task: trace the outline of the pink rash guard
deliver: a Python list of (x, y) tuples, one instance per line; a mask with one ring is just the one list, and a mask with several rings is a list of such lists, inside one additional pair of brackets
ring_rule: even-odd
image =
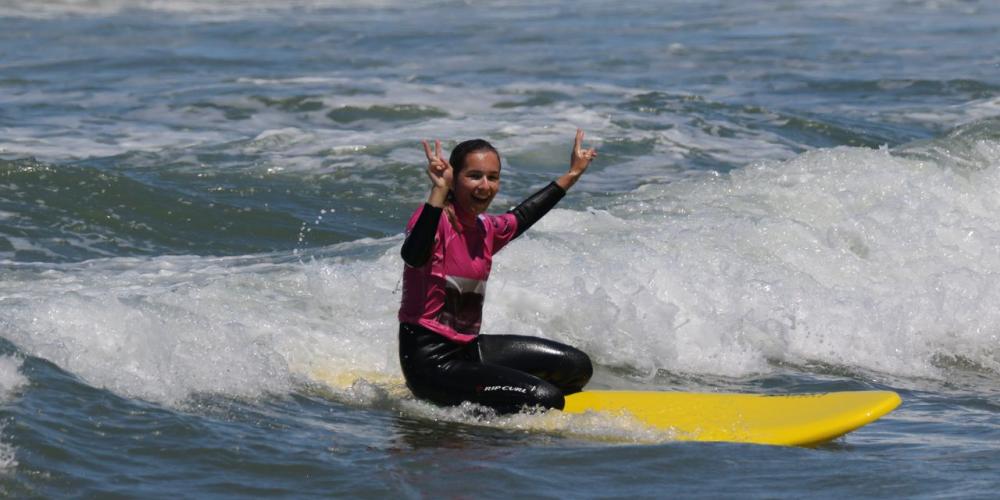
[[(431, 258), (421, 267), (404, 266), (401, 307), (398, 316), (399, 322), (417, 324), (458, 343), (469, 343), (479, 334), (486, 283), (492, 266), (492, 257), (517, 235), (517, 219), (513, 214), (473, 216), (456, 207), (456, 218), (462, 222), (462, 230), (457, 232), (443, 210), (438, 223)], [(407, 226), (407, 235), (412, 231), (424, 207), (420, 206), (412, 216)]]

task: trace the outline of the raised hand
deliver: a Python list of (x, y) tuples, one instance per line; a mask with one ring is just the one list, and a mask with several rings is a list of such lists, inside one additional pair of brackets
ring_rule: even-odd
[(584, 136), (583, 129), (577, 129), (574, 144), (571, 154), (570, 167), (569, 171), (556, 181), (564, 190), (568, 190), (588, 168), (592, 160), (597, 157), (597, 151), (593, 148), (584, 149), (582, 145)]
[(584, 136), (584, 131), (577, 128), (575, 140), (571, 156), (570, 171), (579, 175), (585, 172), (592, 160), (597, 157), (597, 152), (595, 148), (583, 149), (582, 144)]
[(443, 156), (441, 152), (441, 144), (439, 140), (435, 140), (435, 148), (433, 153), (427, 140), (420, 141), (424, 148), (425, 154), (428, 161), (427, 173), (432, 182), (432, 190), (427, 202), (434, 206), (443, 206), (453, 183), (453, 169), (449, 162)]

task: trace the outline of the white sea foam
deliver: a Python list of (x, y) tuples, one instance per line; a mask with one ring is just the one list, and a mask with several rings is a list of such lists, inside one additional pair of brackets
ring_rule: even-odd
[[(23, 362), (18, 358), (11, 356), (0, 356), (0, 405), (5, 404), (16, 395), (19, 390), (25, 386), (28, 382), (27, 378), (19, 372)], [(16, 453), (16, 449), (8, 443), (0, 441), (0, 473), (4, 472), (17, 466)], [(4, 431), (4, 426), (0, 424), (0, 438)]]
[(388, 409), (434, 421), (456, 422), (468, 425), (478, 425), (509, 430), (558, 434), (593, 441), (628, 444), (642, 443), (649, 444), (673, 441), (678, 437), (675, 432), (649, 427), (630, 415), (624, 414), (615, 415), (592, 412), (574, 414), (551, 411), (537, 411), (506, 415), (498, 415), (488, 408), (469, 403), (453, 407), (441, 407), (413, 398), (400, 375), (391, 376), (370, 372), (350, 372), (322, 369), (311, 373), (313, 379), (323, 384), (324, 395), (351, 405)]
[(1000, 116), (1000, 98), (990, 97), (972, 101), (958, 105), (944, 107), (938, 106), (922, 108), (914, 107), (888, 114), (887, 118), (889, 121), (906, 124), (920, 123), (933, 124), (947, 123), (954, 124), (964, 124)]
[(374, 295), (391, 297), (395, 279), (386, 270), (381, 284), (369, 274), (374, 263), (364, 261), (330, 266), (319, 264), (271, 264), (258, 259), (225, 259), (186, 257), (166, 257), (155, 259), (111, 259), (75, 265), (38, 267), (38, 274), (31, 272), (32, 265), (23, 266), (4, 283), (3, 323), (12, 326), (6, 336), (29, 352), (44, 357), (93, 384), (122, 394), (175, 404), (193, 394), (205, 392), (245, 396), (288, 392), (297, 378), (319, 363), (381, 371), (392, 369), (386, 351), (392, 337), (392, 304)]
[(22, 375), (19, 371), (23, 363), (20, 359), (10, 356), (0, 356), (0, 402), (8, 401), (17, 391), (27, 384), (27, 378)]
[[(624, 366), (651, 374), (658, 370), (735, 375), (768, 372), (770, 360), (801, 362), (815, 361), (905, 375), (941, 376), (940, 358), (961, 358), (993, 373), (1000, 373), (1000, 316), (994, 307), (1000, 295), (995, 277), (1000, 271), (1000, 222), (995, 218), (1000, 169), (994, 168), (969, 173), (893, 156), (886, 151), (840, 148), (805, 154), (789, 162), (755, 165), (726, 177), (642, 188), (609, 212), (555, 211), (525, 241), (511, 247), (495, 268), (488, 318), (491, 329), (553, 335), (584, 347), (605, 364)], [(541, 254), (554, 256), (543, 268), (532, 270)]]
[[(32, 156), (46, 161), (109, 156), (130, 152), (171, 150), (179, 153), (205, 147), (221, 147), (253, 155), (286, 171), (328, 172), (354, 165), (385, 161), (384, 145), (394, 145), (388, 153), (388, 160), (412, 162), (418, 139), (488, 137), (499, 144), (505, 153), (525, 153), (545, 156), (557, 144), (569, 144), (576, 126), (588, 130), (588, 142), (599, 146), (604, 139), (648, 142), (654, 149), (645, 157), (623, 162), (599, 185), (596, 177), (585, 180), (582, 189), (621, 190), (635, 187), (626, 178), (664, 177), (662, 163), (650, 163), (647, 158), (676, 158), (678, 163), (693, 155), (734, 166), (757, 159), (789, 158), (796, 147), (773, 133), (733, 124), (666, 113), (636, 115), (621, 108), (621, 100), (645, 93), (643, 89), (606, 85), (521, 82), (498, 87), (470, 84), (448, 85), (377, 78), (350, 78), (336, 72), (275, 79), (242, 79), (240, 83), (285, 89), (290, 85), (301, 86), (301, 93), (322, 106), (314, 111), (292, 111), (263, 102), (253, 89), (237, 95), (211, 96), (209, 105), (186, 105), (166, 100), (158, 92), (152, 102), (128, 96), (128, 110), (114, 120), (88, 120), (84, 114), (53, 116), (8, 127), (0, 146), (10, 156)], [(442, 113), (415, 120), (368, 120), (349, 126), (335, 123), (326, 115), (333, 110), (418, 106)], [(37, 90), (10, 96), (9, 103), (24, 106), (65, 104), (99, 111), (118, 96), (110, 93), (53, 94)], [(558, 101), (541, 106), (500, 108), (495, 105), (546, 91), (572, 95), (584, 93), (604, 95), (602, 104)], [(649, 131), (615, 123), (615, 118), (655, 123)], [(239, 110), (246, 118), (234, 121), (226, 116), (227, 110)], [(179, 83), (178, 95), (201, 84)], [(367, 90), (356, 94), (341, 91), (346, 86)], [(366, 152), (367, 147), (379, 145), (376, 155)], [(560, 164), (566, 149), (559, 148)], [(727, 129), (725, 137), (716, 130)]]
[[(4, 473), (10, 469), (17, 467), (18, 463), (16, 457), (16, 448), (0, 440), (0, 473)], [(4, 426), (0, 426), (0, 433), (4, 432)]]

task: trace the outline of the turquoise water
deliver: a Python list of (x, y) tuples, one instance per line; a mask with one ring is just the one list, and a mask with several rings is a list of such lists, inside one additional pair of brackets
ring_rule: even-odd
[[(1000, 9), (990, 1), (638, 2), (270, 2), (48, 1), (0, 4), (0, 490), (6, 496), (359, 497), (992, 497), (1000, 482), (1000, 224)], [(901, 408), (870, 426), (816, 449), (676, 442), (621, 419), (551, 414), (491, 417), (473, 408), (439, 409), (412, 399), (401, 385), (395, 342), (402, 226), (428, 191), (419, 139), (488, 138), (504, 155), (503, 188), (493, 207), (503, 211), (564, 171), (576, 126), (602, 155), (562, 204), (495, 261), (483, 331), (544, 336), (580, 346), (597, 364), (594, 388), (782, 393), (863, 389), (894, 389), (905, 399)]]

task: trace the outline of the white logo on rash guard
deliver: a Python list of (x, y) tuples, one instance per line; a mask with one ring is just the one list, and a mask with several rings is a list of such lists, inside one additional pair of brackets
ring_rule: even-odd
[(527, 389), (521, 387), (502, 385), (498, 385), (494, 386), (486, 386), (482, 388), (482, 392), (504, 391), (511, 392), (516, 392), (525, 394), (528, 392)]
[(465, 334), (474, 335), (479, 333), (482, 311), (486, 287), (486, 281), (445, 275), (445, 302), (437, 317), (437, 321), (452, 328), (457, 331)]

